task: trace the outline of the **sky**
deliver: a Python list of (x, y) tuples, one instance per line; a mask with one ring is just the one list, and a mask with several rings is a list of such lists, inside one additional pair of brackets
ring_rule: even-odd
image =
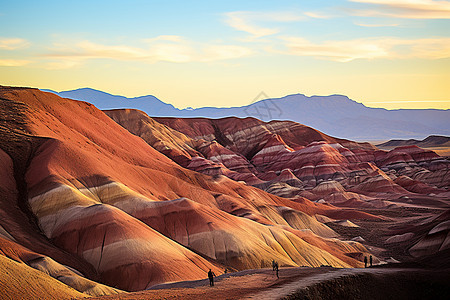
[(272, 98), (298, 93), (310, 95), (343, 94), (370, 107), (399, 108), (431, 108), (450, 109), (450, 1), (418, 0), (359, 0), (325, 1), (320, 0), (274, 1), (149, 1), (128, 0), (88, 1), (12, 1), (0, 0), (0, 85), (28, 86), (59, 91), (88, 87), (128, 97), (152, 95), (179, 108), (213, 106), (220, 107), (241, 106), (253, 103), (262, 92)]

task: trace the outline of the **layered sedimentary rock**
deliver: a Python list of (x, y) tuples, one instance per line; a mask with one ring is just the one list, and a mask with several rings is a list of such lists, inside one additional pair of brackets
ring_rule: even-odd
[[(237, 269), (262, 267), (276, 257), (285, 265), (308, 265), (361, 266), (361, 262), (349, 257), (349, 253), (368, 253), (367, 249), (361, 244), (334, 239), (336, 233), (313, 217), (318, 214), (333, 218), (378, 219), (372, 215), (354, 210), (343, 212), (330, 205), (317, 204), (297, 196), (295, 200), (278, 197), (248, 185), (267, 182), (258, 177), (259, 172), (244, 153), (237, 152), (223, 144), (227, 139), (217, 127), (213, 132), (219, 136), (218, 140), (207, 138), (210, 133), (205, 131), (205, 139), (194, 139), (132, 111), (117, 117), (116, 121), (133, 119), (137, 122), (135, 136), (89, 103), (64, 99), (32, 89), (2, 88), (0, 92), (2, 107), (1, 113), (11, 118), (1, 128), (2, 132), (0, 157), (2, 165), (1, 189), (5, 191), (0, 212), (5, 216), (0, 222), (2, 236), (39, 256), (26, 261), (41, 271), (50, 273), (92, 294), (117, 292), (116, 288), (131, 291), (143, 289), (161, 282), (204, 278), (210, 268), (219, 275), (227, 266)], [(285, 170), (276, 175), (279, 181), (294, 188), (303, 189), (303, 184), (293, 171)], [(102, 285), (84, 289), (93, 280), (111, 286), (104, 289)], [(239, 148), (242, 137), (235, 136), (235, 149)]]
[(15, 261), (22, 263), (58, 280), (86, 295), (97, 296), (115, 294), (123, 291), (107, 286), (86, 278), (77, 270), (59, 263), (50, 257), (34, 252), (17, 243), (17, 242), (11, 235), (7, 238), (0, 237), (0, 247), (3, 256), (7, 257)]
[[(331, 204), (341, 207), (367, 209), (406, 208), (413, 207), (418, 209), (436, 206), (438, 209), (447, 207), (444, 200), (449, 196), (450, 178), (450, 162), (431, 151), (412, 146), (396, 148), (390, 151), (379, 150), (370, 145), (333, 138), (297, 123), (275, 121), (267, 123), (251, 118), (242, 119), (228, 118), (213, 120), (199, 118), (191, 119), (155, 118), (158, 122), (206, 146), (207, 153), (198, 146), (194, 149), (200, 153), (198, 157), (193, 157), (186, 168), (212, 175), (220, 174), (237, 181), (242, 181), (278, 196), (291, 199), (296, 202), (300, 202), (307, 198), (322, 204)], [(239, 216), (245, 216), (264, 224), (268, 224), (267, 211), (262, 215), (238, 206), (233, 212)], [(339, 220), (331, 223), (343, 227), (356, 227), (340, 213)], [(401, 239), (393, 236), (386, 244), (398, 244)], [(411, 252), (426, 254), (418, 249), (418, 245)], [(128, 129), (126, 119), (120, 123)], [(408, 241), (402, 241), (408, 245)]]
[(55, 300), (80, 298), (87, 295), (76, 291), (68, 286), (42, 272), (4, 256), (0, 254), (0, 268), (2, 271), (0, 274), (0, 284), (2, 293), (1, 297), (4, 299), (17, 299), (19, 296), (23, 299), (53, 299)]
[[(213, 141), (244, 157), (254, 168), (246, 168), (247, 176), (249, 171), (262, 181), (255, 183), (253, 177), (248, 183), (272, 193), (284, 197), (304, 196), (317, 201), (323, 199), (328, 202), (351, 207), (381, 207), (393, 204), (373, 197), (382, 193), (389, 194), (389, 199), (406, 195), (410, 193), (423, 194), (445, 194), (450, 185), (450, 162), (431, 151), (414, 146), (399, 147), (389, 151), (379, 150), (366, 143), (357, 143), (328, 136), (313, 129), (294, 122), (274, 121), (266, 123), (252, 118), (241, 119), (231, 118), (212, 120), (197, 118), (190, 119), (156, 118), (157, 121), (194, 139)], [(344, 188), (324, 195), (317, 187), (328, 181), (338, 182)], [(289, 170), (290, 181), (282, 180)]]
[[(204, 278), (209, 268), (219, 275), (225, 268), (238, 269), (267, 267), (274, 258), (283, 266), (311, 266), (330, 265), (338, 267), (362, 266), (362, 257), (369, 255), (366, 238), (347, 241), (338, 234), (339, 230), (360, 230), (360, 222), (380, 222), (389, 218), (370, 214), (377, 208), (408, 207), (419, 210), (428, 205), (434, 210), (446, 210), (450, 175), (448, 160), (417, 147), (404, 147), (388, 151), (379, 150), (369, 144), (337, 139), (297, 123), (278, 121), (266, 123), (252, 118), (194, 119), (151, 118), (140, 111), (128, 110), (100, 111), (88, 103), (68, 100), (32, 89), (2, 88), (0, 92), (0, 202), (0, 253), (9, 258), (22, 262), (71, 286), (86, 295), (114, 294), (120, 290), (140, 290), (162, 282)], [(388, 244), (405, 243), (412, 255), (419, 256), (448, 249), (448, 216), (444, 215), (438, 219), (433, 219), (424, 232), (406, 227), (385, 237)], [(418, 218), (413, 212), (410, 222)]]
[(429, 256), (448, 249), (450, 248), (450, 222), (449, 218), (450, 214), (449, 210), (423, 225), (431, 229), (422, 234), (420, 240), (412, 246), (409, 250), (410, 254), (415, 257), (425, 256)]

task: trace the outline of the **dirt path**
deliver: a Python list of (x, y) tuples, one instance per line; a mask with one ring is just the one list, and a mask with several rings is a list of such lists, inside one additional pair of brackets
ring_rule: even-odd
[[(321, 284), (328, 285), (327, 288), (335, 289), (334, 283), (345, 293), (348, 288), (352, 289), (353, 280), (358, 288), (367, 284), (372, 284), (368, 281), (377, 278), (377, 284), (383, 286), (386, 276), (397, 276), (409, 278), (418, 270), (397, 268), (337, 269), (329, 267), (313, 268), (301, 267), (299, 268), (281, 268), (279, 275), (279, 280), (271, 269), (248, 270), (234, 273), (226, 274), (216, 277), (215, 286), (211, 288), (207, 279), (194, 281), (190, 281), (162, 284), (145, 291), (95, 298), (96, 299), (208, 299), (277, 299), (289, 296), (305, 288), (317, 287)], [(303, 299), (292, 295), (290, 299)]]
[(328, 272), (316, 274), (304, 277), (289, 283), (253, 294), (245, 297), (242, 299), (278, 299), (292, 294), (300, 289), (312, 286), (319, 283), (323, 282), (348, 276), (365, 274), (382, 275), (386, 274), (400, 272), (405, 270), (401, 269), (361, 269), (353, 268), (351, 269), (340, 269)]

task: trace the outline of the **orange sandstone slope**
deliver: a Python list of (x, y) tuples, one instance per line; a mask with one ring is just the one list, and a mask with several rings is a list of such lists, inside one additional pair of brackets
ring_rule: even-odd
[[(436, 214), (448, 207), (448, 200), (450, 184), (450, 161), (431, 151), (414, 146), (399, 147), (389, 151), (380, 150), (366, 143), (357, 143), (328, 136), (311, 128), (294, 122), (282, 121), (263, 122), (252, 118), (227, 118), (219, 119), (191, 118), (187, 119), (171, 118), (151, 118), (141, 111), (133, 110), (115, 110), (106, 112), (110, 117), (133, 133), (141, 137), (153, 147), (187, 168), (203, 173), (219, 176), (224, 175), (232, 179), (245, 182), (273, 194), (290, 199), (289, 207), (295, 207), (292, 203), (310, 203), (305, 198), (321, 203), (326, 203), (344, 207), (354, 207), (382, 214), (384, 209), (391, 214), (402, 214), (420, 207), (425, 217)], [(450, 244), (443, 242), (441, 248), (439, 242), (446, 239), (445, 225), (440, 225), (438, 233), (432, 232), (431, 237), (436, 238), (433, 247), (428, 246), (428, 237), (424, 238), (427, 242), (420, 243), (421, 251), (416, 245), (410, 253), (415, 255), (425, 253), (422, 248), (428, 247), (434, 253), (445, 250)], [(394, 230), (386, 235), (393, 235), (389, 243), (376, 245), (389, 248), (395, 240), (405, 241), (404, 246), (408, 248), (414, 244), (406, 244), (406, 238), (411, 239), (411, 243), (418, 240), (414, 233), (406, 232), (399, 236)], [(352, 218), (352, 212), (334, 210), (332, 215), (328, 210), (327, 216), (335, 219)], [(178, 156), (188, 144), (190, 152), (181, 159)], [(310, 204), (297, 209), (308, 212)], [(329, 218), (317, 217), (324, 222), (333, 222)], [(162, 127), (168, 135), (157, 135)], [(411, 222), (407, 218), (395, 222)], [(418, 235), (420, 230), (414, 229)], [(335, 224), (347, 224), (339, 222)]]
[(303, 197), (343, 207), (366, 208), (377, 208), (400, 204), (392, 203), (413, 193), (422, 195), (432, 193), (444, 196), (449, 186), (450, 162), (434, 153), (417, 147), (399, 148), (388, 151), (380, 150), (367, 143), (358, 143), (329, 136), (307, 126), (288, 121), (279, 121), (265, 122), (252, 118), (239, 119), (234, 117), (219, 119), (193, 118), (184, 119), (176, 118), (151, 118), (139, 110), (121, 109), (104, 112), (132, 133), (141, 137), (150, 145), (184, 167), (201, 173), (215, 176), (223, 175), (236, 181), (242, 181), (272, 194), (299, 202)]
[[(26, 246), (37, 254), (43, 254), (80, 272), (80, 274), (114, 287), (126, 290), (140, 290), (161, 282), (204, 278), (209, 268), (219, 274), (225, 266), (239, 269), (260, 267), (275, 258), (285, 265), (308, 265), (359, 266), (360, 262), (351, 258), (350, 254), (368, 252), (363, 246), (354, 242), (349, 243), (326, 239), (337, 234), (315, 219), (313, 214), (330, 215), (339, 211), (330, 205), (315, 204), (307, 200), (295, 202), (272, 195), (222, 176), (212, 177), (185, 169), (150, 146), (141, 138), (133, 135), (89, 103), (65, 99), (33, 89), (1, 87), (0, 96), (4, 115), (9, 115), (8, 121), (0, 127), (3, 133), (0, 146), (13, 162), (13, 171), (10, 162), (5, 169), (10, 179), (14, 177), (17, 182), (18, 195), (11, 194), (7, 203), (9, 207), (16, 201), (22, 204), (13, 219), (19, 226), (12, 226), (2, 219), (0, 223), (5, 229), (5, 233), (24, 245), (16, 236), (38, 236), (48, 247)], [(191, 155), (196, 152), (180, 142), (180, 153)], [(370, 215), (354, 211), (354, 217), (374, 218)], [(1, 183), (9, 188), (12, 184), (10, 180)], [(20, 152), (25, 144), (29, 151)]]

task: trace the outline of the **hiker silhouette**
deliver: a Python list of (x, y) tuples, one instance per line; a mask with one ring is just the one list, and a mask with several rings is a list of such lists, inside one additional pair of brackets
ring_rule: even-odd
[(214, 276), (217, 276), (214, 274), (215, 273), (210, 270), (212, 269), (209, 269), (208, 276), (210, 282), (210, 286), (214, 286)]
[(367, 256), (364, 257), (365, 268), (367, 268), (367, 262), (368, 264)]
[(274, 272), (275, 270), (275, 266), (276, 264), (274, 260), (272, 260), (272, 266)]
[(370, 255), (370, 267), (372, 267), (372, 261), (373, 263), (372, 255)]
[(279, 269), (278, 262), (275, 262), (275, 269), (277, 278), (279, 278)]

